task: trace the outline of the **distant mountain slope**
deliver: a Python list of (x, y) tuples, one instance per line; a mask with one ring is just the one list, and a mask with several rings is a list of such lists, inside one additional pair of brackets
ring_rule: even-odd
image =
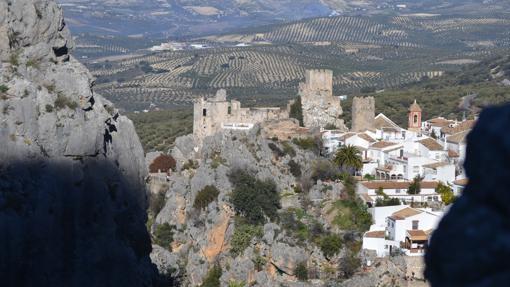
[[(398, 89), (388, 90), (381, 93), (373, 94), (376, 98), (376, 112), (382, 112), (403, 126), (407, 125), (407, 115), (406, 110), (414, 99), (418, 101), (424, 112), (424, 119), (432, 117), (441, 116), (452, 118), (473, 117), (484, 107), (510, 101), (510, 56), (504, 55), (487, 59), (478, 63), (467, 66), (459, 72), (447, 73), (442, 77), (431, 79), (425, 79)], [(350, 100), (344, 103), (344, 114), (350, 115)]]
[(326, 16), (333, 14), (358, 15), (408, 13), (460, 13), (477, 15), (484, 12), (504, 11), (510, 7), (508, 1), (495, 0), (483, 1), (479, 0), (453, 1), (428, 0), (422, 1), (404, 0), (400, 1), (350, 0), (146, 0), (58, 0), (63, 6), (73, 32), (91, 32), (103, 34), (164, 34), (171, 37), (204, 35), (235, 30), (241, 27), (250, 27), (298, 20), (306, 18)]

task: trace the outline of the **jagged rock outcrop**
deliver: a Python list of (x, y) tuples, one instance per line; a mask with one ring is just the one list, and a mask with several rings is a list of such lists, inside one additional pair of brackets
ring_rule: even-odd
[(73, 44), (59, 7), (53, 0), (0, 0), (0, 84), (4, 88), (0, 93), (0, 228), (2, 234), (0, 241), (0, 281), (2, 286), (154, 286), (157, 272), (149, 257), (151, 249), (150, 237), (145, 227), (146, 215), (146, 196), (144, 179), (147, 173), (142, 148), (131, 122), (126, 117), (120, 116), (110, 103), (92, 91), (92, 78), (88, 71), (69, 54)]
[[(190, 137), (179, 138), (172, 152), (178, 163), (178, 170), (170, 176), (165, 206), (156, 217), (153, 229), (166, 222), (175, 227), (171, 254), (178, 257), (178, 263), (186, 275), (185, 286), (196, 286), (202, 283), (209, 269), (218, 263), (223, 271), (221, 278), (222, 286), (227, 286), (231, 282), (243, 282), (252, 286), (277, 286), (281, 284), (288, 286), (323, 286), (328, 275), (324, 271), (324, 266), (328, 265), (337, 266), (339, 256), (327, 260), (316, 244), (306, 244), (299, 241), (277, 222), (269, 222), (262, 226), (260, 237), (254, 237), (248, 247), (239, 254), (232, 254), (233, 245), (232, 241), (236, 228), (236, 214), (231, 203), (231, 194), (234, 188), (229, 177), (232, 170), (248, 170), (259, 179), (273, 179), (280, 193), (282, 210), (301, 209), (310, 214), (326, 228), (331, 229), (331, 224), (321, 216), (321, 206), (325, 202), (337, 200), (342, 192), (342, 183), (318, 182), (307, 193), (296, 193), (294, 187), (301, 184), (301, 180), (290, 172), (289, 162), (292, 161), (300, 166), (304, 178), (309, 177), (318, 156), (311, 151), (306, 151), (291, 143), (287, 143), (287, 153), (283, 154), (277, 150), (283, 148), (282, 143), (269, 140), (263, 135), (260, 126), (248, 131), (222, 131), (213, 136), (205, 138), (202, 149), (195, 152), (189, 146), (194, 146)], [(208, 185), (214, 185), (219, 191), (217, 199), (211, 202), (205, 209), (197, 210), (193, 205), (198, 193)], [(314, 273), (315, 279), (307, 282), (300, 282), (294, 274), (297, 264), (306, 264)], [(169, 261), (166, 255), (159, 259), (160, 251), (153, 256), (156, 262)], [(168, 264), (159, 269), (170, 268)]]
[(449, 210), (440, 223), (432, 237), (426, 257), (426, 278), (430, 281), (432, 286), (506, 286), (510, 280), (510, 269), (507, 263), (510, 255), (510, 227), (508, 226), (510, 195), (507, 184), (510, 177), (510, 169), (508, 162), (510, 155), (510, 137), (507, 132), (510, 124), (510, 105), (487, 109), (482, 112), (476, 125), (467, 138), (467, 147), (465, 169), (469, 182), (462, 195)]

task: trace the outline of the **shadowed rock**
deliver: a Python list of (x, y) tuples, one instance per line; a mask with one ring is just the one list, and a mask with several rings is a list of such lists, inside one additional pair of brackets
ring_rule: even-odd
[(510, 266), (508, 262), (510, 255), (510, 192), (509, 188), (510, 178), (510, 137), (508, 133), (510, 124), (510, 105), (500, 107), (490, 108), (482, 112), (478, 123), (468, 137), (467, 153), (465, 167), (469, 183), (460, 199), (453, 205), (449, 212), (443, 219), (434, 233), (426, 257), (426, 278), (431, 281), (432, 286), (508, 286), (510, 279)]

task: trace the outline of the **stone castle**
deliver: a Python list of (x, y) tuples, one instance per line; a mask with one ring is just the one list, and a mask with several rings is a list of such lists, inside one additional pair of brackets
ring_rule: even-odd
[[(227, 101), (227, 94), (225, 90), (219, 90), (214, 97), (208, 99), (200, 98), (194, 102), (194, 114), (193, 135), (198, 144), (207, 136), (213, 135), (223, 129), (242, 130), (247, 130), (252, 128), (255, 124), (270, 121), (289, 119), (290, 107), (290, 103), (285, 110), (277, 107), (257, 108), (242, 108), (240, 102), (235, 100)], [(333, 96), (333, 72), (330, 70), (307, 70), (305, 77), (305, 82), (299, 84), (299, 95), (301, 99), (304, 127), (309, 128), (319, 128), (334, 127), (340, 130), (346, 131), (347, 129), (341, 117), (343, 113), (339, 97)]]
[(235, 100), (227, 101), (227, 95), (226, 91), (222, 89), (217, 92), (214, 98), (207, 99), (201, 98), (195, 101), (194, 106), (194, 112), (193, 135), (199, 141), (206, 137), (214, 134), (223, 129), (238, 129), (236, 130), (251, 129), (257, 123), (273, 120), (288, 119), (289, 115), (288, 109), (281, 109), (277, 107), (261, 108), (242, 108), (240, 102)]
[(333, 96), (333, 72), (330, 70), (306, 70), (305, 83), (300, 83), (299, 88), (299, 95), (301, 99), (303, 114), (303, 118), (304, 126), (309, 128), (316, 127), (323, 128), (327, 126), (334, 126), (341, 130), (347, 130), (341, 117), (343, 113), (339, 97)]
[(352, 104), (352, 126), (351, 131), (356, 132), (360, 132), (374, 128), (375, 110), (375, 101), (374, 97), (354, 97)]

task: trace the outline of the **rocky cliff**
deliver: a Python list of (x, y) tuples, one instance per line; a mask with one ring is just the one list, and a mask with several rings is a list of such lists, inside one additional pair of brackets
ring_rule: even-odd
[(145, 227), (146, 216), (145, 169), (143, 151), (132, 124), (126, 117), (119, 115), (111, 103), (92, 92), (93, 81), (88, 71), (69, 54), (73, 43), (58, 5), (53, 0), (0, 0), (0, 231), (0, 279), (3, 286), (154, 286), (157, 272), (149, 257), (151, 249), (150, 238)]
[[(321, 158), (311, 146), (298, 141), (267, 139), (263, 128), (259, 126), (250, 131), (223, 131), (205, 139), (202, 149), (197, 152), (193, 150), (194, 143), (191, 136), (178, 138), (172, 154), (177, 161), (177, 170), (171, 175), (160, 208), (152, 208), (154, 219), (151, 229), (157, 239), (164, 225), (172, 230), (172, 236), (154, 246), (153, 260), (162, 271), (170, 270), (174, 276), (180, 277), (183, 286), (266, 286), (374, 286), (403, 282), (405, 271), (395, 263), (385, 261), (374, 273), (371, 269), (362, 270), (361, 266), (369, 256), (360, 252), (360, 236), (369, 223), (363, 215), (363, 208), (357, 209), (355, 201), (348, 194), (352, 189), (352, 183), (326, 179), (337, 176), (328, 160)], [(268, 190), (274, 190), (278, 193), (277, 202), (269, 200), (273, 196)], [(252, 215), (261, 209), (266, 212), (262, 219)], [(270, 211), (270, 205), (277, 209), (276, 214)]]

